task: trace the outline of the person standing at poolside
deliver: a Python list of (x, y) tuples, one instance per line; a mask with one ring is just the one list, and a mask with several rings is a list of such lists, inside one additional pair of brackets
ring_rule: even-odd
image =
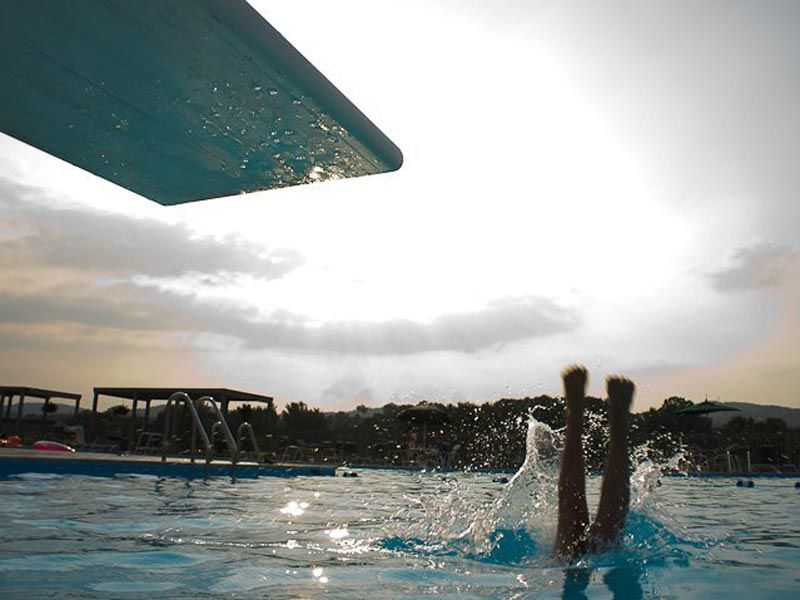
[(601, 496), (594, 522), (589, 526), (585, 487), (585, 472), (582, 441), (585, 390), (588, 378), (587, 370), (583, 366), (574, 365), (565, 369), (562, 375), (566, 400), (566, 430), (564, 447), (561, 458), (558, 492), (558, 516), (556, 538), (553, 550), (554, 557), (572, 559), (589, 552), (601, 551), (618, 544), (628, 513), (630, 497), (628, 442), (628, 419), (635, 386), (627, 377), (611, 376), (606, 379), (608, 400), (609, 443), (601, 489)]

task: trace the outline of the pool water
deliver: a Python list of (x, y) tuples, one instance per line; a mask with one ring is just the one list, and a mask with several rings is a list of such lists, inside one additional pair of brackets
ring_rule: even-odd
[[(0, 550), (0, 589), (4, 597), (27, 598), (189, 597), (274, 598), (411, 598), (431, 596), (446, 598), (709, 598), (785, 598), (800, 589), (800, 495), (792, 479), (755, 479), (755, 488), (737, 488), (735, 479), (659, 477), (659, 470), (644, 462), (634, 475), (633, 508), (620, 551), (594, 556), (568, 567), (549, 558), (555, 521), (553, 464), (529, 454), (529, 462), (509, 484), (490, 474), (417, 472), (360, 469), (358, 478), (320, 477), (191, 480), (130, 475), (111, 477), (25, 473), (0, 480), (2, 546)], [(588, 480), (590, 507), (597, 502), (598, 478)]]

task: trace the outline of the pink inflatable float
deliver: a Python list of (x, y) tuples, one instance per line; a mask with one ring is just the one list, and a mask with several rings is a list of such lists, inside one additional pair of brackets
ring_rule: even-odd
[(55, 452), (76, 452), (73, 448), (64, 444), (52, 441), (43, 441), (45, 440), (35, 442), (32, 447), (35, 450)]

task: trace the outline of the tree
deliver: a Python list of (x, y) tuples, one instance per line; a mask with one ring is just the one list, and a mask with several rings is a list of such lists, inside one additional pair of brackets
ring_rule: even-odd
[(237, 408), (237, 411), (241, 417), (242, 421), (249, 422), (252, 420), (254, 412), (253, 406), (249, 404), (244, 404)]
[(116, 405), (108, 409), (105, 413), (115, 416), (124, 416), (130, 414), (130, 409), (128, 406), (120, 404), (121, 405)]
[(743, 434), (753, 429), (754, 421), (752, 417), (746, 417), (738, 415), (729, 420), (729, 421), (720, 428), (720, 432), (731, 439), (742, 438)]
[(786, 423), (784, 419), (773, 417), (765, 419), (763, 426), (764, 431), (767, 435), (782, 434), (786, 432), (788, 428)]
[(687, 408), (694, 405), (693, 402), (682, 397), (672, 396), (663, 401), (661, 409), (667, 411), (676, 412), (681, 409)]
[(303, 402), (293, 402), (286, 405), (281, 415), (281, 420), (283, 425), (290, 435), (317, 438), (320, 434), (326, 430), (327, 421), (324, 414), (317, 408), (311, 409)]

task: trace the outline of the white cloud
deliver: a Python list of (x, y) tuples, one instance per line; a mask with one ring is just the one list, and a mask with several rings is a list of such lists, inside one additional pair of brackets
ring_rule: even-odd
[(722, 292), (727, 292), (750, 289), (779, 287), (794, 267), (796, 267), (800, 258), (800, 253), (796, 248), (770, 242), (753, 242), (753, 243), (735, 248), (731, 252), (726, 266), (709, 274), (714, 288)]
[(328, 407), (348, 407), (360, 405), (372, 406), (375, 399), (374, 389), (370, 386), (361, 372), (354, 372), (341, 376), (322, 390), (319, 401), (322, 405)]
[(301, 266), (303, 259), (297, 252), (286, 250), (272, 250), (233, 235), (222, 239), (198, 235), (185, 225), (167, 223), (153, 219), (139, 218), (64, 203), (63, 199), (49, 197), (43, 190), (0, 178), (0, 265), (21, 267), (39, 265), (123, 276), (140, 275), (155, 277), (173, 277), (188, 273), (201, 273), (212, 282), (222, 275), (244, 274), (267, 279), (278, 278)]
[(278, 349), (351, 354), (407, 354), (448, 350), (471, 352), (495, 345), (573, 330), (578, 324), (577, 314), (545, 298), (508, 298), (494, 302), (481, 311), (441, 316), (427, 323), (404, 320), (376, 322), (352, 321), (309, 324), (307, 319), (284, 310), (275, 311), (264, 318), (254, 306), (206, 302), (165, 291), (143, 290), (120, 284), (103, 289), (104, 295), (83, 296), (73, 289), (61, 296), (33, 294), (0, 293), (0, 322), (10, 324), (46, 324), (61, 323), (126, 331), (162, 331), (208, 333), (236, 338), (252, 349)]
[[(524, 296), (495, 299), (481, 309), (441, 315), (426, 321), (406, 319), (313, 321), (310, 317), (278, 306), (264, 312), (258, 305), (225, 295), (224, 277), (242, 275), (271, 282), (299, 267), (302, 260), (299, 253), (287, 250), (269, 252), (262, 246), (234, 237), (223, 239), (197, 236), (186, 226), (55, 203), (40, 190), (0, 179), (0, 266), (5, 267), (4, 280), (15, 277), (28, 283), (0, 291), (0, 322), (9, 325), (64, 325), (131, 332), (198, 333), (234, 338), (250, 349), (277, 349), (354, 354), (407, 354), (445, 350), (471, 352), (495, 345), (572, 330), (580, 323), (575, 311), (543, 296)], [(200, 297), (191, 285), (177, 293), (168, 283), (188, 279), (200, 287), (219, 287), (217, 298)]]

